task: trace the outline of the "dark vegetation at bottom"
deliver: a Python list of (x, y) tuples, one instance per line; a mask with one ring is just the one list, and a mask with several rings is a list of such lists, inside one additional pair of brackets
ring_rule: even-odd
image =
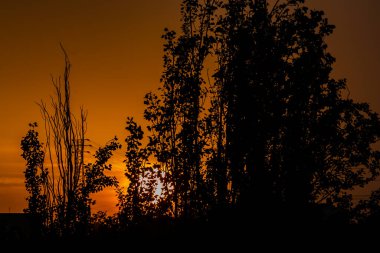
[[(104, 223), (100, 222), (90, 224), (86, 234), (56, 235), (52, 233), (42, 234), (39, 224), (30, 215), (22, 217), (16, 223), (7, 218), (6, 222), (0, 223), (1, 232), (0, 241), (7, 242), (30, 242), (34, 245), (45, 243), (53, 244), (67, 242), (90, 247), (112, 243), (127, 242), (132, 246), (137, 246), (144, 242), (148, 243), (143, 247), (150, 247), (149, 242), (161, 242), (206, 244), (215, 243), (228, 243), (232, 241), (241, 241), (247, 244), (256, 242), (260, 239), (276, 238), (281, 239), (289, 238), (295, 235), (301, 238), (311, 240), (311, 237), (330, 239), (344, 237), (359, 239), (367, 236), (371, 237), (377, 234), (375, 229), (380, 225), (379, 221), (356, 225), (349, 225), (347, 221), (348, 217), (342, 212), (327, 210), (321, 206), (311, 210), (304, 210), (301, 214), (299, 209), (295, 210), (290, 208), (279, 207), (258, 211), (254, 207), (248, 208), (244, 207), (244, 209), (236, 208), (225, 210), (216, 210), (205, 217), (192, 220), (176, 220), (172, 218), (153, 219), (148, 217), (135, 224), (122, 225), (116, 221)], [(69, 245), (61, 245), (66, 248)]]

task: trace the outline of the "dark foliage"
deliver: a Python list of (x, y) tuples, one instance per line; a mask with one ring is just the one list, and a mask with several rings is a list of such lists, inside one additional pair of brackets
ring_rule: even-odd
[[(209, 0), (183, 0), (181, 6), (182, 24), (180, 33), (166, 29), (162, 37), (164, 41), (163, 71), (160, 90), (146, 94), (144, 117), (147, 122), (147, 133), (131, 118), (127, 118), (126, 129), (128, 133), (125, 149), (125, 175), (129, 183), (126, 190), (104, 172), (112, 168), (107, 163), (113, 151), (121, 147), (115, 139), (97, 152), (95, 164), (86, 164), (80, 159), (63, 168), (76, 168), (74, 199), (70, 203), (64, 194), (56, 201), (59, 205), (47, 206), (51, 198), (45, 194), (45, 185), (51, 188), (43, 162), (45, 154), (39, 141), (37, 132), (32, 128), (22, 142), (23, 156), (27, 160), (26, 186), (30, 195), (28, 212), (48, 217), (47, 210), (71, 208), (69, 217), (67, 211), (62, 217), (75, 225), (73, 232), (85, 231), (100, 235), (154, 238), (158, 236), (174, 238), (186, 238), (196, 232), (224, 236), (226, 231), (244, 231), (258, 225), (291, 225), (368, 223), (379, 222), (379, 191), (375, 191), (369, 200), (354, 203), (352, 196), (353, 191), (375, 180), (380, 171), (380, 153), (375, 147), (380, 135), (380, 121), (377, 113), (373, 112), (367, 103), (357, 103), (350, 98), (346, 80), (335, 80), (331, 76), (335, 59), (328, 51), (326, 40), (335, 27), (329, 23), (323, 12), (309, 9), (302, 0), (280, 0), (271, 5), (265, 0), (231, 0), (227, 1)], [(89, 194), (100, 191), (107, 186), (117, 186), (119, 213), (112, 218), (101, 212), (91, 218), (90, 206), (94, 203)], [(72, 124), (68, 102), (54, 104), (60, 118), (45, 118), (63, 124), (64, 133), (74, 133), (73, 126), (83, 126), (77, 130), (82, 144), (76, 150), (83, 159), (85, 115), (80, 123)], [(68, 101), (68, 63), (66, 58), (64, 98)], [(58, 101), (63, 101), (59, 88), (57, 88)], [(73, 139), (62, 137), (66, 143), (72, 143)], [(61, 212), (56, 214), (59, 225)]]
[(25, 211), (38, 219), (44, 234), (49, 236), (68, 237), (80, 235), (85, 236), (90, 232), (91, 214), (91, 206), (96, 202), (91, 198), (91, 194), (101, 191), (106, 187), (118, 185), (115, 177), (107, 176), (105, 172), (111, 170), (112, 165), (107, 163), (113, 152), (121, 147), (116, 137), (103, 147), (99, 148), (94, 156), (95, 163), (84, 163), (85, 144), (86, 120), (86, 114), (81, 107), (80, 121), (71, 113), (69, 75), (71, 66), (66, 53), (62, 47), (65, 57), (65, 66), (63, 84), (60, 79), (53, 81), (57, 97), (51, 99), (51, 109), (44, 103), (39, 104), (45, 124), (46, 145), (40, 144), (38, 132), (35, 130), (37, 123), (30, 124), (31, 128), (21, 142), (22, 156), (26, 161), (25, 180), (25, 185), (28, 192), (28, 207)]
[(26, 168), (24, 172), (25, 176), (25, 186), (27, 191), (29, 195), (27, 198), (28, 204), (28, 208), (23, 211), (29, 213), (37, 219), (41, 225), (44, 225), (49, 213), (47, 201), (47, 179), (48, 171), (44, 167), (43, 162), (44, 164), (45, 153), (43, 149), (43, 144), (39, 140), (38, 132), (36, 131), (37, 123), (29, 124), (30, 129), (25, 137), (23, 137), (21, 142), (22, 156), (26, 161)]
[[(286, 221), (304, 223), (338, 222), (343, 223), (355, 222), (352, 195), (354, 187), (362, 187), (376, 178), (379, 173), (380, 153), (372, 147), (379, 139), (380, 122), (377, 113), (373, 112), (366, 103), (357, 103), (350, 99), (345, 80), (336, 80), (330, 77), (335, 59), (329, 52), (325, 39), (333, 32), (334, 26), (329, 24), (322, 11), (309, 10), (302, 1), (278, 1), (270, 7), (266, 0), (231, 0), (226, 2), (218, 1), (183, 1), (181, 8), (182, 20), (181, 35), (166, 29), (164, 36), (164, 71), (161, 79), (162, 85), (158, 94), (150, 93), (145, 96), (145, 118), (148, 122), (149, 141), (143, 154), (127, 149), (127, 161), (142, 159), (148, 161), (151, 155), (158, 161), (157, 168), (166, 173), (165, 179), (172, 187), (166, 196), (171, 204), (168, 210), (161, 210), (161, 214), (181, 220), (226, 219), (237, 216), (244, 221), (277, 223)], [(126, 143), (137, 142), (140, 147), (143, 137), (143, 131), (138, 127), (139, 134), (132, 133)], [(208, 71), (203, 71), (208, 61), (215, 61), (217, 67), (211, 78)]]

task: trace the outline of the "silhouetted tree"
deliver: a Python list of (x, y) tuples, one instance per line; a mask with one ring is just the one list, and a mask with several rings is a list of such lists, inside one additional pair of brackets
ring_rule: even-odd
[(144, 217), (153, 216), (155, 207), (153, 204), (156, 198), (155, 194), (155, 190), (158, 186), (158, 178), (155, 178), (156, 173), (154, 173), (153, 167), (149, 165), (149, 161), (148, 161), (150, 153), (149, 149), (140, 147), (142, 146), (141, 140), (143, 139), (144, 134), (140, 126), (137, 125), (132, 118), (128, 118), (126, 130), (130, 133), (126, 140), (126, 160), (124, 161), (126, 165), (125, 175), (129, 182), (127, 192), (124, 196), (122, 192), (119, 193), (121, 216), (121, 220), (126, 219), (126, 221), (135, 224), (142, 221)]
[[(329, 24), (322, 11), (309, 10), (301, 1), (277, 1), (270, 10), (266, 0), (232, 0), (223, 5), (226, 14), (219, 21), (216, 29), (218, 44), (217, 52), (218, 60), (218, 69), (215, 75), (217, 91), (222, 95), (214, 97), (212, 113), (219, 112), (219, 116), (214, 118), (215, 129), (219, 129), (219, 143), (223, 143), (225, 135), (225, 147), (219, 146), (215, 153), (217, 164), (224, 163), (219, 169), (220, 187), (218, 196), (229, 196), (227, 202), (240, 205), (258, 210), (263, 209), (266, 214), (270, 211), (289, 209), (293, 213), (308, 213), (315, 204), (320, 203), (347, 206), (350, 199), (349, 191), (356, 186), (362, 186), (375, 178), (379, 171), (379, 153), (370, 146), (377, 141), (379, 136), (379, 120), (377, 114), (371, 111), (366, 103), (356, 103), (344, 96), (347, 90), (345, 80), (334, 80), (330, 76), (335, 59), (328, 53), (325, 38), (332, 33), (334, 27)], [(225, 122), (226, 128), (216, 125)], [(225, 151), (225, 157), (221, 156), (221, 151)]]
[(112, 167), (112, 164), (107, 164), (109, 159), (111, 158), (114, 151), (121, 148), (121, 146), (118, 142), (116, 137), (109, 141), (104, 147), (100, 147), (96, 152), (95, 157), (95, 163), (88, 163), (84, 164), (84, 173), (82, 176), (82, 180), (80, 183), (76, 193), (76, 205), (77, 216), (78, 222), (84, 230), (83, 232), (87, 233), (91, 218), (91, 205), (95, 204), (95, 201), (91, 198), (90, 194), (93, 194), (102, 191), (105, 187), (109, 187), (118, 185), (117, 179), (113, 176), (107, 176), (104, 171), (111, 171)]
[(44, 102), (39, 103), (45, 123), (46, 142), (49, 156), (51, 171), (50, 176), (51, 188), (52, 206), (56, 211), (56, 220), (55, 224), (60, 232), (70, 233), (74, 231), (74, 227), (76, 223), (76, 194), (79, 188), (80, 182), (85, 178), (81, 177), (84, 173), (84, 147), (86, 127), (86, 114), (82, 108), (79, 120), (74, 117), (71, 111), (70, 98), (70, 89), (69, 78), (71, 65), (67, 55), (62, 46), (65, 57), (65, 67), (63, 81), (63, 86), (60, 79), (56, 80), (52, 80), (55, 88), (56, 96), (56, 100), (52, 100), (51, 102), (52, 112)]
[[(86, 114), (81, 107), (79, 121), (73, 114), (71, 109), (69, 76), (71, 64), (65, 51), (61, 45), (65, 58), (65, 66), (63, 84), (60, 79), (53, 81), (57, 97), (51, 99), (51, 110), (43, 101), (39, 104), (45, 124), (46, 144), (46, 155), (38, 139), (38, 133), (32, 128), (22, 142), (23, 158), (27, 161), (26, 180), (26, 188), (32, 194), (29, 198), (30, 206), (26, 212), (43, 214), (45, 227), (57, 236), (84, 235), (88, 233), (88, 227), (91, 216), (91, 206), (96, 202), (91, 199), (90, 194), (98, 192), (109, 186), (117, 186), (117, 179), (106, 175), (104, 171), (111, 170), (112, 166), (107, 163), (113, 151), (121, 147), (117, 142), (116, 137), (104, 147), (99, 148), (95, 155), (95, 163), (85, 163), (84, 158), (86, 123)], [(45, 157), (48, 157), (49, 168), (44, 168)], [(41, 173), (36, 172), (40, 167)]]
[[(313, 220), (322, 206), (349, 210), (352, 205), (351, 191), (357, 186), (362, 187), (378, 175), (380, 158), (378, 151), (371, 147), (379, 138), (379, 118), (366, 103), (356, 103), (346, 96), (348, 92), (345, 80), (335, 80), (330, 77), (335, 59), (328, 53), (325, 38), (332, 33), (334, 26), (329, 24), (322, 11), (309, 10), (301, 0), (276, 1), (271, 8), (266, 0), (231, 0), (226, 2), (208, 1), (200, 5), (198, 1), (183, 1), (181, 6), (182, 20), (182, 34), (178, 37), (175, 32), (167, 30), (164, 36), (164, 71), (161, 81), (160, 96), (150, 93), (145, 96), (145, 119), (149, 121), (149, 145), (162, 170), (166, 172), (174, 187), (172, 195), (173, 216), (183, 218), (198, 217), (213, 209), (235, 207), (257, 220), (279, 216), (291, 215), (295, 219)], [(212, 52), (216, 54), (217, 69), (208, 85), (204, 81), (205, 58)], [(207, 114), (203, 107), (208, 89), (210, 96)]]
[(23, 137), (21, 142), (22, 156), (27, 161), (25, 172), (24, 170), (25, 180), (25, 186), (29, 196), (27, 197), (28, 207), (24, 211), (34, 216), (41, 225), (41, 230), (45, 224), (46, 225), (49, 215), (48, 202), (48, 177), (47, 179), (48, 172), (44, 165), (45, 151), (44, 153), (43, 144), (39, 140), (39, 135), (35, 128), (37, 127), (37, 123), (29, 124), (30, 129), (25, 137)]
[(150, 146), (161, 168), (166, 174), (166, 181), (173, 186), (172, 199), (172, 212), (175, 217), (188, 218), (200, 216), (206, 207), (205, 196), (206, 198), (204, 179), (202, 174), (203, 164), (202, 160), (205, 142), (202, 137), (201, 129), (204, 122), (203, 117), (205, 94), (205, 82), (202, 76), (205, 60), (211, 49), (214, 39), (212, 33), (214, 22), (214, 15), (217, 5), (217, 1), (208, 0), (201, 4), (197, 0), (182, 1), (181, 8), (182, 20), (181, 35), (177, 36), (174, 31), (165, 30), (165, 34), (161, 37), (165, 40), (164, 49), (164, 71), (161, 79), (162, 85), (159, 96), (152, 93), (147, 94), (145, 98), (146, 109), (144, 116), (150, 123), (148, 127), (150, 134)]

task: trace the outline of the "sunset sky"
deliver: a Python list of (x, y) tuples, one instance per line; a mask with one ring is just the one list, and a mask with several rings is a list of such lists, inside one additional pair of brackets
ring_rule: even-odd
[[(23, 173), (25, 163), (21, 157), (20, 141), (27, 131), (29, 122), (43, 123), (36, 103), (42, 99), (47, 101), (54, 92), (50, 76), (59, 76), (63, 69), (63, 56), (58, 43), (63, 44), (69, 55), (72, 65), (71, 83), (73, 107), (78, 109), (82, 104), (88, 111), (88, 130), (87, 135), (94, 147), (88, 149), (93, 155), (96, 148), (116, 135), (123, 141), (125, 137), (125, 120), (127, 116), (134, 116), (138, 121), (142, 122), (143, 102), (144, 93), (158, 88), (162, 67), (162, 41), (160, 37), (164, 28), (178, 29), (180, 16), (179, 11), (180, 0), (11, 0), (1, 0), (0, 5), (0, 108), (0, 212), (21, 212), (26, 206)], [(380, 83), (379, 79), (380, 65), (380, 1), (374, 0), (308, 0), (308, 7), (324, 10), (331, 23), (337, 26), (334, 34), (328, 40), (329, 50), (337, 59), (334, 69), (334, 78), (347, 78), (352, 99), (369, 102), (375, 111), (380, 112)], [(106, 209), (113, 213), (114, 195), (113, 191), (106, 191), (98, 201), (97, 210)], [(121, 175), (122, 169), (119, 161), (123, 160), (123, 150), (115, 155), (115, 167)]]

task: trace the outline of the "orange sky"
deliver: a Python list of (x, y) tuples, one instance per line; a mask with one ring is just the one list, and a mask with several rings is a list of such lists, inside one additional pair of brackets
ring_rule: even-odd
[[(88, 136), (94, 146), (102, 145), (116, 134), (122, 141), (125, 137), (124, 124), (127, 116), (134, 115), (141, 123), (143, 108), (143, 97), (145, 93), (158, 87), (162, 66), (162, 42), (160, 38), (164, 27), (179, 28), (179, 0), (38, 0), (34, 1), (22, 0), (2, 0), (0, 8), (0, 109), (0, 212), (20, 212), (26, 206), (23, 176), (24, 162), (20, 156), (20, 141), (28, 129), (28, 123), (34, 121), (41, 122), (39, 110), (35, 103), (41, 99), (47, 100), (53, 92), (50, 75), (57, 76), (63, 71), (63, 57), (58, 44), (62, 42), (69, 54), (72, 64), (71, 80), (73, 104), (76, 108), (83, 104), (88, 111)], [(378, 14), (380, 8), (380, 0), (308, 0), (310, 7), (324, 10), (332, 23), (338, 27), (329, 40), (330, 50), (337, 59), (334, 75), (339, 78), (347, 78), (352, 97), (358, 100), (369, 102), (376, 111), (380, 112), (380, 84), (376, 75), (380, 72), (380, 18)], [(112, 209), (113, 191), (106, 191), (98, 202), (97, 209)], [(123, 151), (119, 151), (114, 159), (123, 160)], [(95, 148), (89, 150), (94, 153)]]

